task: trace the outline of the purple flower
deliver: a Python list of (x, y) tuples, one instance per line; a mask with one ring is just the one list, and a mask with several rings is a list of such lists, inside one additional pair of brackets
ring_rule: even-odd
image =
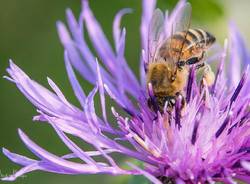
[[(11, 77), (6, 77), (15, 84), (18, 88), (37, 109), (38, 115), (34, 117), (34, 121), (48, 122), (71, 152), (66, 155), (58, 156), (45, 150), (32, 141), (23, 131), (19, 129), (19, 136), (26, 146), (38, 159), (33, 159), (11, 152), (3, 147), (3, 153), (12, 161), (24, 167), (12, 175), (1, 179), (11, 181), (26, 173), (37, 170), (63, 174), (94, 174), (103, 173), (113, 175), (143, 175), (154, 183), (212, 183), (216, 182), (235, 183), (235, 179), (249, 183), (250, 179), (250, 97), (249, 92), (250, 88), (249, 71), (247, 66), (250, 62), (250, 56), (241, 37), (233, 24), (230, 25), (229, 46), (229, 52), (227, 52), (227, 40), (223, 51), (217, 50), (216, 57), (219, 62), (216, 73), (214, 84), (209, 88), (204, 82), (202, 86), (195, 80), (196, 76), (195, 71), (191, 70), (184, 96), (187, 98), (186, 111), (180, 117), (180, 102), (178, 98), (172, 114), (166, 113), (156, 113), (147, 106), (147, 93), (144, 67), (145, 57), (148, 53), (148, 27), (156, 4), (156, 0), (144, 0), (141, 27), (141, 38), (142, 52), (140, 68), (140, 83), (128, 66), (124, 56), (126, 29), (120, 29), (120, 22), (123, 15), (130, 13), (131, 9), (124, 9), (117, 13), (113, 25), (113, 34), (115, 46), (114, 51), (89, 7), (87, 0), (83, 0), (81, 13), (78, 21), (74, 16), (71, 10), (67, 10), (67, 27), (61, 22), (56, 23), (61, 42), (65, 49), (65, 64), (69, 79), (75, 94), (80, 103), (81, 107), (77, 107), (68, 102), (59, 88), (49, 77), (48, 82), (52, 90), (48, 90), (28, 77), (22, 70), (11, 61), (7, 71)], [(113, 152), (140, 160), (145, 166), (141, 168), (129, 162), (130, 169), (124, 169), (112, 158)], [(165, 33), (169, 35), (176, 18), (185, 4), (184, 0), (179, 2), (173, 12), (165, 17)], [(81, 74), (83, 78), (96, 87), (86, 96), (75, 75), (74, 70)], [(94, 151), (85, 151), (69, 138), (68, 134), (79, 138), (93, 146)], [(108, 106), (105, 101), (107, 97), (114, 100), (120, 109), (126, 112), (128, 116), (123, 116), (113, 107)], [(84, 29), (88, 32), (91, 41), (97, 54), (95, 57), (86, 43), (84, 36)], [(95, 95), (99, 95), (102, 112), (100, 116), (96, 115), (94, 100)], [(116, 119), (117, 126), (112, 126), (110, 121), (107, 117), (107, 111), (111, 111)], [(229, 57), (228, 72), (224, 71), (225, 59)], [(99, 162), (94, 158), (101, 155), (105, 161)], [(71, 158), (78, 158), (84, 162), (71, 161)], [(97, 56), (103, 64), (98, 65)], [(125, 146), (124, 142), (128, 143), (132, 146)], [(215, 60), (212, 56), (208, 61)]]

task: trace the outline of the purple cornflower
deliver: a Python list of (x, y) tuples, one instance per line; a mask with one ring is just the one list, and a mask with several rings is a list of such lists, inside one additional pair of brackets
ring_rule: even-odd
[[(113, 25), (113, 34), (115, 46), (114, 51), (92, 13), (87, 0), (83, 0), (81, 14), (77, 21), (71, 10), (67, 10), (67, 17), (68, 29), (62, 22), (58, 22), (57, 26), (60, 39), (65, 49), (65, 64), (69, 79), (75, 94), (80, 103), (81, 107), (77, 107), (69, 103), (59, 88), (52, 80), (47, 79), (52, 91), (45, 88), (29, 78), (24, 72), (10, 60), (10, 66), (7, 70), (10, 76), (6, 78), (15, 83), (18, 88), (37, 109), (38, 115), (34, 117), (35, 121), (48, 122), (71, 152), (66, 155), (58, 156), (45, 150), (32, 141), (22, 130), (18, 130), (21, 139), (27, 147), (38, 159), (33, 159), (11, 152), (4, 148), (3, 153), (12, 161), (24, 167), (12, 175), (1, 179), (11, 181), (26, 173), (37, 170), (63, 174), (92, 174), (103, 173), (113, 175), (143, 175), (154, 183), (212, 183), (216, 182), (235, 183), (235, 179), (250, 183), (250, 121), (249, 92), (250, 88), (249, 71), (247, 66), (250, 61), (250, 56), (246, 49), (243, 41), (233, 24), (230, 25), (229, 46), (229, 52), (227, 52), (227, 41), (223, 50), (216, 51), (215, 57), (208, 58), (208, 60), (219, 60), (214, 84), (209, 88), (206, 84), (200, 85), (195, 79), (195, 70), (190, 72), (185, 95), (187, 102), (185, 112), (180, 116), (179, 111), (180, 107), (178, 99), (172, 114), (167, 113), (156, 113), (149, 108), (147, 104), (148, 95), (145, 83), (144, 59), (148, 52), (148, 27), (156, 4), (156, 0), (143, 0), (143, 10), (141, 26), (141, 42), (143, 52), (140, 67), (140, 83), (127, 64), (124, 54), (126, 30), (120, 28), (120, 22), (123, 15), (132, 11), (128, 9), (124, 9), (117, 13)], [(144, 163), (144, 168), (129, 163), (130, 169), (122, 169), (112, 157), (113, 153), (121, 154), (138, 160)], [(169, 34), (170, 28), (186, 2), (181, 0), (170, 15), (166, 14), (164, 31)], [(74, 68), (85, 79), (96, 87), (86, 96), (74, 73)], [(69, 138), (68, 134), (79, 138), (93, 146), (94, 151), (85, 151)], [(100, 66), (86, 43), (83, 32), (86, 28), (98, 57), (102, 63)], [(106, 106), (105, 98), (110, 98), (114, 100), (120, 109), (126, 112), (128, 116), (123, 116), (113, 107)], [(99, 94), (102, 113), (99, 117), (95, 111), (94, 97)], [(107, 116), (107, 111), (111, 111), (116, 119), (117, 126), (112, 126)], [(225, 72), (224, 67), (227, 58), (229, 57), (228, 72)], [(105, 161), (101, 162), (95, 160), (95, 156), (102, 156)], [(84, 162), (73, 162), (72, 158), (78, 158)], [(128, 142), (131, 146), (125, 146), (124, 142)]]

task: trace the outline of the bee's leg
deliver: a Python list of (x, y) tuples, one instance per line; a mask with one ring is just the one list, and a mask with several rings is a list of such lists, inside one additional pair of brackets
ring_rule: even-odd
[(152, 98), (151, 96), (149, 99), (148, 97), (147, 104), (148, 102), (148, 107), (155, 112), (157, 112), (159, 109), (158, 103), (156, 98), (154, 97)]
[[(205, 55), (205, 51), (203, 51), (200, 57), (193, 57), (187, 60), (186, 63), (188, 65), (192, 65), (197, 64), (196, 67), (196, 69), (199, 69), (205, 66), (204, 62), (203, 62)], [(201, 64), (198, 64), (199, 63)]]
[(158, 98), (159, 97), (155, 96), (152, 85), (150, 82), (148, 85), (148, 91), (149, 97), (147, 101), (148, 105), (148, 107), (157, 113), (159, 110)]
[(206, 52), (204, 50), (199, 58), (200, 62), (201, 61), (205, 58), (206, 54)]
[(204, 50), (199, 58), (199, 62), (201, 62), (203, 63), (196, 65), (195, 69), (196, 67), (197, 71), (198, 69), (202, 68), (207, 64), (204, 62), (201, 61), (203, 61), (205, 57), (206, 53)]
[(164, 100), (166, 104), (167, 101), (168, 107), (172, 109), (175, 105), (175, 101), (176, 103), (175, 98), (174, 96), (166, 96)]
[(168, 113), (170, 115), (174, 107), (176, 102), (175, 100), (175, 96), (166, 96), (162, 98), (162, 104), (161, 102), (162, 107), (161, 109), (162, 113)]
[(197, 70), (204, 67), (204, 66), (207, 64), (204, 63), (196, 65), (196, 67), (195, 67)]
[(181, 97), (181, 115), (183, 115), (186, 108), (186, 103), (187, 105), (186, 100), (187, 99), (185, 99), (183, 94), (181, 92), (177, 92), (176, 95), (176, 97)]
[(210, 66), (211, 65), (205, 64), (203, 73), (203, 77), (202, 78), (207, 82), (205, 83), (209, 86), (212, 86), (214, 83), (215, 79), (215, 75)]

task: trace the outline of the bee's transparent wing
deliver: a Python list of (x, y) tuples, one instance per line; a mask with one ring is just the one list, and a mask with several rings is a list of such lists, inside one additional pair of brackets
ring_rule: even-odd
[[(171, 27), (170, 25), (171, 33), (170, 37), (166, 38), (165, 34), (164, 33), (164, 15), (160, 9), (155, 10), (149, 26), (148, 47), (148, 62), (153, 62), (162, 58), (169, 62), (173, 63), (175, 65), (176, 62), (180, 59), (181, 55), (185, 42), (187, 33), (190, 26), (192, 9), (190, 3), (185, 3), (178, 13), (174, 19), (174, 23)], [(178, 44), (179, 47), (180, 48), (176, 49), (176, 43), (172, 43), (173, 37), (177, 32), (183, 32), (184, 34), (184, 38), (181, 43)], [(160, 50), (164, 50), (165, 55), (161, 55), (159, 52)], [(172, 52), (173, 51), (178, 53), (172, 54), (168, 52)], [(173, 58), (169, 58), (169, 57), (174, 55), (175, 57)]]
[[(168, 46), (169, 51), (172, 51), (174, 50), (178, 53), (176, 53), (174, 58), (169, 58), (175, 63), (177, 63), (179, 60), (183, 51), (188, 31), (190, 27), (191, 19), (192, 8), (190, 3), (185, 3), (185, 4), (181, 9), (175, 18), (174, 23), (172, 26), (172, 34), (168, 40)], [(176, 43), (172, 43), (172, 40), (173, 36), (179, 33), (182, 32), (183, 36), (183, 39), (180, 41), (182, 42), (177, 45), (180, 47), (176, 48)]]
[(189, 27), (190, 27), (191, 19), (192, 8), (190, 3), (185, 3), (185, 5), (181, 8), (180, 13), (176, 16), (175, 21), (175, 23), (173, 25), (173, 32), (175, 33), (183, 31), (188, 31)]
[(153, 16), (151, 20), (149, 25), (148, 42), (148, 62), (153, 62), (155, 59), (157, 52), (157, 47), (158, 49), (160, 45), (164, 36), (164, 16), (163, 12), (159, 9), (156, 9), (153, 14)]

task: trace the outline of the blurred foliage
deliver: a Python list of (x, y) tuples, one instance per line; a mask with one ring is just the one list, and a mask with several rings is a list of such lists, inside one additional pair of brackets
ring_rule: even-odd
[(207, 0), (203, 1), (197, 0), (192, 0), (188, 1), (192, 4), (192, 14), (193, 18), (195, 21), (204, 22), (212, 22), (217, 20), (221, 18), (225, 13), (223, 8), (222, 3), (217, 0)]
[(129, 180), (128, 184), (150, 184), (150, 183), (145, 177), (141, 176), (132, 176)]
[[(7, 68), (9, 58), (14, 59), (15, 63), (34, 79), (48, 87), (46, 80), (47, 76), (51, 77), (58, 85), (62, 90), (67, 98), (74, 104), (78, 105), (68, 81), (63, 59), (63, 50), (58, 38), (55, 24), (57, 20), (61, 20), (65, 21), (65, 9), (68, 7), (72, 8), (77, 17), (80, 11), (80, 1), (56, 0), (0, 0), (0, 76), (6, 75), (5, 69)], [(55, 154), (62, 155), (70, 152), (65, 147), (51, 127), (44, 123), (32, 123), (32, 116), (36, 114), (36, 110), (31, 105), (16, 88), (13, 84), (1, 78), (0, 81), (0, 100), (1, 104), (0, 109), (1, 114), (0, 117), (0, 147), (6, 147), (12, 151), (29, 156), (34, 157), (25, 147), (23, 143), (19, 140), (16, 129), (21, 128), (36, 142), (43, 147)], [(100, 22), (110, 41), (112, 38), (112, 23), (115, 13), (122, 8), (129, 7), (134, 9), (134, 13), (125, 16), (122, 23), (127, 29), (126, 52), (126, 56), (132, 69), (138, 74), (138, 65), (140, 49), (139, 27), (141, 15), (141, 0), (111, 0), (107, 1), (99, 0), (90, 1), (90, 5), (97, 18)], [(29, 173), (26, 177), (17, 180), (12, 184), (58, 184), (69, 184), (100, 183), (104, 184), (115, 183), (127, 183), (128, 177), (124, 176), (84, 176), (73, 176), (59, 175), (41, 172)], [(220, 3), (214, 0), (199, 1), (192, 0), (193, 12), (193, 20), (205, 22), (213, 21), (223, 15), (223, 9)], [(20, 167), (12, 163), (0, 153), (0, 171), (1, 175), (9, 174), (16, 170), (20, 169)], [(158, 6), (163, 10), (171, 8), (176, 4), (176, 0), (158, 0)], [(82, 80), (80, 80), (86, 91), (90, 90), (91, 86)], [(139, 183), (143, 182), (141, 177), (134, 177), (131, 182), (135, 181)], [(125, 158), (118, 158), (121, 162)]]
[[(217, 0), (188, 0), (188, 2), (190, 2), (192, 6), (192, 20), (198, 22), (209, 22), (217, 20), (221, 18), (225, 13), (223, 6), (222, 7), (222, 2)], [(162, 10), (166, 9), (170, 9), (171, 11), (175, 6), (176, 4), (176, 0), (171, 0), (165, 1), (167, 0), (160, 0), (158, 1), (158, 5)]]

